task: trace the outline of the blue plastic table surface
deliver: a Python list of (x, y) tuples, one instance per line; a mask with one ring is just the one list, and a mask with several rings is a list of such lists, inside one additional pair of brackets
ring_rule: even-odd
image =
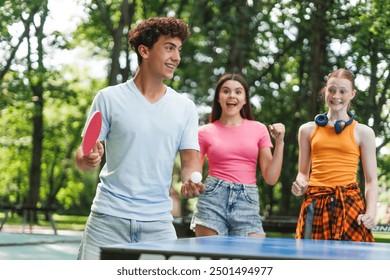
[(101, 259), (138, 259), (141, 254), (158, 254), (163, 255), (167, 258), (174, 256), (191, 256), (197, 258), (206, 257), (216, 259), (224, 258), (233, 259), (296, 259), (341, 260), (379, 260), (381, 259), (390, 260), (390, 244), (386, 243), (372, 243), (328, 240), (314, 240), (304, 239), (298, 240), (290, 238), (261, 238), (241, 237), (212, 236), (208, 237), (188, 238), (169, 241), (149, 242), (122, 244), (117, 244), (101, 248)]

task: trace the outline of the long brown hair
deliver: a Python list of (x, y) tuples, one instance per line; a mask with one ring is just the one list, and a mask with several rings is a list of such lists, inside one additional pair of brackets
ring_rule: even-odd
[(254, 118), (252, 113), (251, 108), (249, 97), (249, 89), (248, 85), (243, 77), (239, 74), (231, 73), (227, 73), (222, 76), (218, 81), (215, 88), (215, 93), (212, 105), (212, 109), (210, 117), (210, 123), (214, 122), (220, 118), (222, 113), (222, 108), (219, 102), (219, 96), (222, 86), (226, 81), (230, 80), (234, 80), (239, 82), (243, 86), (245, 93), (246, 104), (242, 108), (240, 111), (241, 116), (246, 119), (253, 120)]

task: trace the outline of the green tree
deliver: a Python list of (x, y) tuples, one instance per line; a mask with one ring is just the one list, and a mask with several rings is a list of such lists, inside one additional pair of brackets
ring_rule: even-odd
[[(25, 62), (24, 64), (25, 68), (23, 72), (24, 83), (27, 83), (28, 94), (24, 97), (30, 97), (32, 101), (31, 116), (33, 128), (32, 131), (32, 155), (30, 163), (29, 180), (29, 187), (28, 194), (24, 203), (30, 206), (36, 206), (39, 200), (42, 146), (43, 136), (43, 88), (44, 78), (46, 70), (43, 63), (44, 52), (43, 47), (44, 36), (43, 29), (48, 12), (47, 7), (47, 1), (33, 1), (26, 3), (18, 3), (21, 5), (16, 7), (7, 1), (3, 7), (2, 12), (7, 15), (10, 20), (8, 23), (12, 23), (19, 20), (24, 26), (24, 31), (20, 36), (15, 46), (11, 47), (8, 57), (1, 72), (0, 83), (4, 80), (6, 73), (10, 71), (12, 62), (14, 62), (16, 53), (20, 48), (21, 44), (25, 41), (27, 46), (27, 52), (24, 58)], [(33, 45), (33, 40), (36, 40), (36, 46)], [(23, 11), (19, 15), (16, 13)]]
[[(196, 101), (199, 108), (202, 123), (207, 122), (216, 81), (225, 71), (243, 73), (250, 85), (250, 93), (256, 119), (266, 124), (281, 122), (285, 124), (286, 132), (283, 171), (279, 181), (274, 187), (267, 186), (260, 177), (259, 182), (263, 214), (298, 215), (300, 200), (291, 195), (291, 184), (297, 173), (297, 133), (300, 125), (312, 119), (316, 113), (325, 109), (323, 103), (318, 97), (319, 90), (323, 85), (327, 74), (337, 67), (347, 67), (357, 76), (358, 98), (352, 103), (359, 121), (373, 128), (378, 138), (378, 171), (382, 191), (389, 191), (389, 155), (382, 152), (389, 148), (389, 92), (390, 8), (387, 0), (353, 1), (278, 1), (274, 0), (252, 1), (159, 0), (143, 1), (139, 0), (79, 1), (84, 7), (87, 16), (79, 24), (74, 34), (66, 35), (57, 32), (45, 33), (45, 20), (50, 13), (47, 8), (47, 1), (0, 1), (0, 13), (2, 20), (0, 24), (0, 124), (2, 128), (0, 132), (0, 199), (7, 203), (35, 203), (38, 191), (40, 205), (57, 205), (62, 211), (87, 213), (95, 191), (97, 172), (80, 174), (73, 164), (73, 155), (81, 139), (80, 135), (90, 104), (98, 89), (124, 81), (135, 73), (137, 66), (136, 58), (126, 41), (128, 30), (139, 20), (154, 16), (177, 16), (188, 22), (192, 33), (182, 50), (182, 60), (174, 78), (166, 83)], [(79, 48), (88, 49), (91, 58), (107, 60), (106, 78), (98, 80), (73, 67), (54, 67), (49, 63), (51, 50), (69, 50)], [(174, 185), (180, 178), (174, 173)], [(31, 187), (40, 181), (40, 188)]]

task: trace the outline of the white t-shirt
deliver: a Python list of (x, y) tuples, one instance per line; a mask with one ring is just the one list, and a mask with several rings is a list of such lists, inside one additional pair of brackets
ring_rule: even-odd
[(132, 79), (124, 83), (103, 89), (96, 96), (91, 107), (90, 115), (97, 110), (101, 112), (103, 120), (102, 130), (99, 137), (100, 141), (105, 141), (105, 148), (106, 162), (99, 175), (100, 179), (91, 210), (118, 217), (144, 221), (165, 220), (172, 220), (172, 201), (169, 196), (169, 191), (171, 184), (174, 161), (179, 150), (186, 149), (194, 149), (199, 151), (198, 136), (198, 116), (195, 104), (191, 100), (168, 87), (164, 96), (158, 101), (152, 104), (140, 93)]

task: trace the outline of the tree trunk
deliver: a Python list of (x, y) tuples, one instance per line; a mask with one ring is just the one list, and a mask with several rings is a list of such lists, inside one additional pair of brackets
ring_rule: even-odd
[[(42, 13), (40, 16), (40, 25), (36, 27), (37, 48), (38, 60), (38, 68), (33, 71), (33, 63), (31, 58), (33, 55), (31, 52), (31, 45), (29, 46), (28, 69), (28, 75), (30, 78), (30, 87), (32, 91), (34, 106), (32, 121), (33, 126), (32, 145), (32, 157), (29, 177), (30, 181), (28, 195), (25, 205), (32, 207), (36, 207), (39, 200), (41, 180), (42, 144), (43, 146), (43, 132), (44, 128), (43, 119), (43, 111), (44, 105), (43, 94), (44, 88), (43, 83), (45, 70), (43, 62), (44, 56), (43, 43), (44, 37), (43, 29), (47, 16), (48, 11), (47, 6), (47, 2), (42, 4)], [(33, 220), (37, 220), (35, 216)]]
[(34, 104), (35, 110), (34, 115), (32, 118), (33, 127), (32, 152), (32, 157), (29, 176), (30, 180), (30, 186), (26, 203), (29, 206), (35, 207), (39, 199), (39, 193), (41, 182), (41, 162), (42, 154), (43, 132), (43, 106), (42, 89), (41, 84), (34, 87), (34, 98), (38, 99)]
[(310, 79), (311, 87), (311, 99), (309, 113), (309, 118), (314, 118), (315, 115), (319, 113), (320, 109), (320, 105), (318, 97), (318, 94), (321, 89), (323, 85), (324, 78), (329, 71), (327, 68), (327, 41), (328, 35), (326, 14), (332, 4), (333, 1), (327, 1), (317, 0), (313, 1), (315, 6), (315, 11), (312, 15), (312, 29), (317, 31), (312, 33), (313, 35), (311, 49), (311, 63), (309, 64), (311, 67), (310, 73), (311, 73)]

